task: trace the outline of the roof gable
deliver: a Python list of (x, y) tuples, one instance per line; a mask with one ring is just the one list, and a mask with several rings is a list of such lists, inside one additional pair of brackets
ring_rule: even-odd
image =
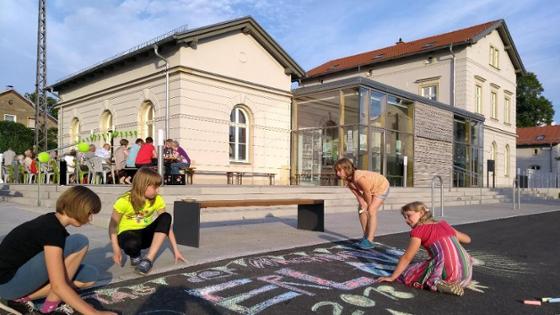
[(251, 17), (244, 17), (237, 19), (184, 31), (179, 31), (163, 38), (159, 38), (155, 41), (150, 41), (145, 44), (137, 46), (137, 49), (132, 49), (116, 57), (100, 63), (62, 79), (52, 85), (53, 89), (58, 90), (64, 85), (72, 81), (77, 80), (95, 72), (111, 66), (118, 63), (144, 53), (152, 53), (155, 45), (160, 46), (167, 45), (174, 45), (183, 43), (195, 48), (199, 40), (211, 37), (223, 35), (231, 32), (240, 30), (253, 36), (285, 69), (285, 73), (293, 76), (294, 81), (304, 76), (305, 72), (261, 26)]
[(524, 128), (517, 128), (517, 145), (554, 145), (560, 143), (560, 125), (553, 126), (530, 127)]
[[(34, 110), (35, 110), (35, 105), (31, 100), (20, 94), (20, 93), (13, 89), (8, 89), (0, 93), (0, 97), (6, 96), (10, 94), (11, 94), (22, 100), (23, 102), (29, 106)], [(55, 123), (57, 123), (57, 119), (50, 114), (47, 113), (48, 118), (52, 120)]]
[(473, 44), (491, 32), (497, 29), (502, 39), (517, 72), (519, 71), (524, 72), (525, 70), (520, 58), (516, 50), (504, 20), (497, 20), (446, 33), (428, 37), (408, 42), (399, 42), (392, 46), (329, 61), (308, 71), (305, 78), (314, 78), (351, 69), (402, 58), (421, 54), (433, 51), (444, 49), (452, 45), (457, 46)]

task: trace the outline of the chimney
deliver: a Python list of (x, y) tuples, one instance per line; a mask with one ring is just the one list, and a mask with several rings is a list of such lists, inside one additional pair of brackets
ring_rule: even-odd
[(405, 43), (404, 42), (400, 36), (399, 39), (395, 44), (397, 45)]

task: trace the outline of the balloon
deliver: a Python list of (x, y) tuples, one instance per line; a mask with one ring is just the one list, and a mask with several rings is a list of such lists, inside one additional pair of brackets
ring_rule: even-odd
[(43, 163), (47, 163), (49, 161), (50, 157), (50, 155), (46, 152), (42, 152), (38, 154), (38, 158), (39, 162)]
[(89, 144), (85, 143), (86, 142), (82, 142), (78, 144), (78, 150), (81, 152), (88, 152), (89, 150)]

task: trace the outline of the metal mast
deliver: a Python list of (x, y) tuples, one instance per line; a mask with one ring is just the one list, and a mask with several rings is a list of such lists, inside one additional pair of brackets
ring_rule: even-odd
[(35, 148), (38, 152), (42, 147), (43, 151), (47, 149), (47, 114), (48, 110), (47, 105), (46, 87), (47, 75), (46, 42), (46, 0), (39, 0), (38, 21), (37, 44), (36, 76), (35, 91)]

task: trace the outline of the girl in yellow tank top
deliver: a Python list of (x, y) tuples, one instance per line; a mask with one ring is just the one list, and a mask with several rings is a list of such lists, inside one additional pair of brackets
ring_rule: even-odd
[(352, 161), (346, 158), (342, 158), (335, 163), (334, 168), (337, 176), (346, 182), (347, 186), (356, 197), (359, 205), (359, 219), (363, 232), (363, 238), (356, 245), (362, 249), (371, 249), (375, 246), (373, 242), (377, 226), (377, 212), (388, 195), (390, 186), (388, 180), (381, 174), (374, 172), (363, 170), (357, 170)]

